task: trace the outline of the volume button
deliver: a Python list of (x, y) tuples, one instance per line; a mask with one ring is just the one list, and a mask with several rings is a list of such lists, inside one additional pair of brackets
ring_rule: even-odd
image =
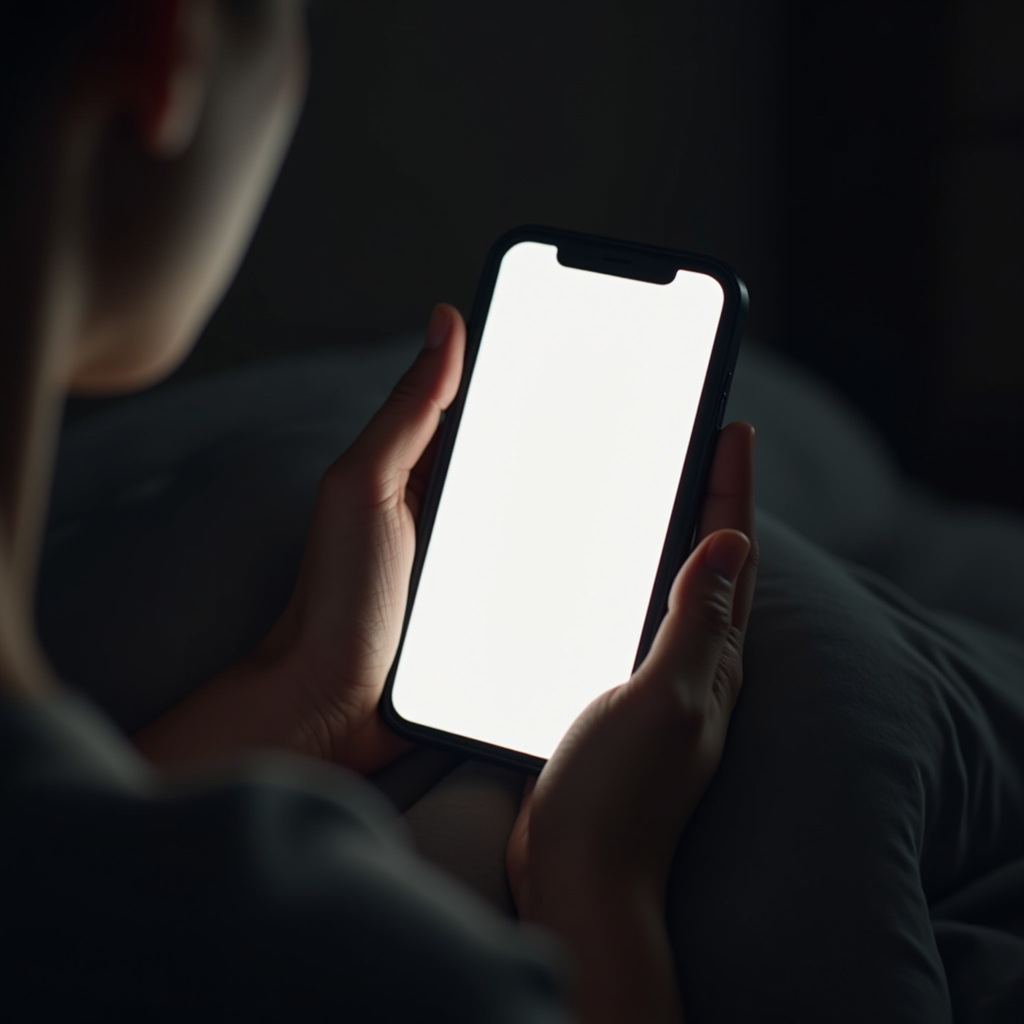
[(727, 393), (723, 393), (722, 397), (720, 400), (716, 416), (716, 425), (719, 430), (722, 426), (728, 397)]
[(731, 382), (734, 372), (730, 370), (725, 380), (722, 396), (719, 405), (717, 415), (717, 426), (721, 429), (730, 391)]

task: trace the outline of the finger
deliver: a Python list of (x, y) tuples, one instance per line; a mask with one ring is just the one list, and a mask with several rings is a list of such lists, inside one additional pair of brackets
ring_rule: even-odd
[(520, 808), (510, 833), (506, 848), (506, 871), (514, 898), (518, 896), (526, 867), (528, 855), (529, 825), (533, 794), (536, 783), (536, 776), (528, 778), (524, 788)]
[[(440, 440), (440, 431), (436, 429), (426, 448), (410, 472), (405, 493), (405, 499), (414, 520), (418, 524), (419, 512), (436, 455)], [(464, 352), (465, 340), (465, 326), (458, 311), (454, 310), (460, 324), (463, 336), (462, 344)], [(451, 399), (442, 407), (447, 409)], [(461, 378), (461, 364), (458, 376)]]
[(405, 499), (414, 520), (418, 525), (419, 513), (436, 456), (441, 434), (440, 430), (436, 430), (429, 443), (410, 473), (405, 490)]
[(709, 478), (698, 531), (698, 542), (720, 529), (736, 529), (749, 535), (753, 527), (753, 481), (752, 476), (754, 437), (753, 427), (748, 423), (734, 422), (723, 428), (719, 433)]
[[(465, 345), (465, 324), (459, 311), (449, 304), (440, 304), (434, 309), (427, 332), (427, 344), (393, 389), (387, 400), (343, 457), (347, 470), (356, 472), (373, 490), (369, 500), (380, 502), (389, 500), (405, 487), (436, 432), (442, 411), (450, 405), (457, 392), (462, 373)], [(422, 473), (417, 477), (417, 486), (422, 487), (426, 475)]]
[(637, 674), (646, 677), (673, 680), (678, 695), (693, 697), (696, 709), (706, 706), (703, 697), (718, 678), (729, 677), (730, 699), (734, 700), (740, 684), (736, 628), (733, 622), (736, 582), (747, 559), (751, 547), (749, 539), (739, 531), (729, 529), (716, 532), (702, 541), (687, 560), (673, 584), (669, 597), (669, 611), (660, 626), (649, 652)]
[(751, 543), (750, 554), (737, 581), (734, 605), (734, 624), (743, 634), (746, 629), (754, 592), (759, 551), (757, 542), (753, 490), (753, 463), (755, 436), (753, 427), (748, 423), (734, 422), (723, 428), (719, 435), (697, 536), (699, 541), (722, 529), (738, 530), (746, 535)]

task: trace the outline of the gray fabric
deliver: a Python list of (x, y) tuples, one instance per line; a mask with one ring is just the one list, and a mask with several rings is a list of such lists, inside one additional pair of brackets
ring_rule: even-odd
[(0, 698), (0, 805), (3, 809), (3, 841), (0, 845), (0, 944), (0, 1018), (6, 1021), (325, 1021), (532, 1024), (564, 1022), (564, 962), (554, 944), (537, 930), (517, 928), (411, 853), (399, 819), (369, 784), (347, 772), (300, 758), (263, 756), (223, 772), (173, 781), (155, 777), (107, 722), (79, 700), (55, 693), (42, 702)]
[(758, 505), (830, 553), (873, 569), (928, 607), (960, 614), (1024, 640), (1024, 517), (1012, 512), (939, 500), (924, 487), (906, 480), (875, 429), (840, 396), (804, 370), (761, 346), (744, 344), (737, 366), (726, 419), (748, 419), (757, 429), (756, 490)]

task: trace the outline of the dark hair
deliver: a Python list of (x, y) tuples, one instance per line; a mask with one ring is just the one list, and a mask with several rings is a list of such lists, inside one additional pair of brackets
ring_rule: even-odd
[(103, 15), (113, 9), (112, 0), (0, 0), (0, 163), (7, 165), (10, 159), (10, 147), (17, 145), (27, 119), (53, 88), (59, 85), (61, 70), (68, 67), (76, 48), (92, 37)]
[(112, 8), (111, 0), (0, 0), (0, 100), (6, 108), (9, 101), (24, 93), (24, 87), (45, 81), (68, 56), (73, 47), (91, 33), (103, 12)]

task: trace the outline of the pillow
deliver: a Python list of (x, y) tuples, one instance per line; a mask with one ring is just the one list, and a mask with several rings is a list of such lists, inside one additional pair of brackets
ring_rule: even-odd
[(37, 623), (44, 646), (62, 677), (91, 696), (125, 731), (132, 733), (186, 696), (194, 687), (251, 649), (272, 625), (291, 595), (321, 474), (352, 443), (415, 356), (421, 338), (405, 334), (378, 345), (319, 352), (292, 359), (268, 361), (137, 396), (106, 412), (67, 427), (61, 436), (38, 587)]
[(879, 435), (862, 415), (824, 383), (776, 353), (755, 344), (744, 343), (736, 370), (726, 419), (747, 419), (757, 428), (756, 492), (758, 507), (771, 512), (801, 535), (837, 556), (875, 570), (927, 606), (965, 616), (1024, 640), (1024, 517), (1013, 512), (940, 500), (924, 486), (905, 478)]

